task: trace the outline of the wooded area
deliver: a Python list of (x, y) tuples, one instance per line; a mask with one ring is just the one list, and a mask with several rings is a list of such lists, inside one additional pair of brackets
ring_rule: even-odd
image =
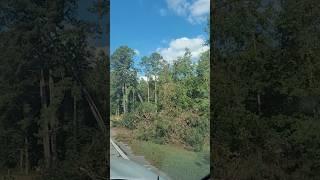
[[(197, 151), (202, 150), (204, 144), (209, 145), (209, 50), (203, 53), (198, 60), (193, 59), (190, 51), (186, 49), (185, 54), (170, 63), (162, 57), (159, 53), (155, 52), (148, 56), (142, 57), (140, 65), (135, 68), (133, 58), (135, 54), (133, 49), (126, 46), (120, 46), (111, 56), (111, 112), (114, 124), (134, 130), (138, 139), (148, 141), (148, 140), (162, 144), (167, 143), (183, 145), (185, 147)], [(144, 72), (146, 79), (139, 77), (137, 72)]]
[[(189, 51), (171, 63), (164, 59), (156, 52), (142, 58), (140, 69), (133, 65), (134, 50), (126, 46), (121, 46), (111, 55), (110, 74), (110, 108), (109, 103), (108, 85), (109, 47), (105, 48), (98, 47), (95, 43), (100, 44), (103, 21), (102, 15), (108, 15), (109, 1), (98, 0), (90, 10), (97, 16), (97, 22), (93, 24), (78, 18), (75, 12), (78, 6), (78, 0), (7, 0), (0, 3), (0, 176), (9, 169), (15, 173), (26, 174), (36, 173), (44, 179), (95, 179), (108, 176), (108, 146), (109, 114), (114, 125), (126, 127), (135, 131), (138, 139), (150, 141), (160, 144), (177, 144), (194, 151), (200, 151), (209, 142), (210, 137), (212, 175), (216, 179), (320, 179), (320, 60), (320, 7), (317, 0), (294, 1), (290, 0), (223, 0), (212, 0), (210, 26), (206, 27), (210, 35), (211, 53), (205, 51), (197, 62), (193, 61)], [(148, 80), (142, 79), (137, 75), (143, 71)], [(106, 41), (110, 41), (107, 21)], [(211, 126), (211, 138), (208, 134)]]
[[(109, 48), (101, 48), (102, 43), (101, 36), (103, 23), (101, 18), (109, 13), (109, 1), (95, 1), (90, 9), (97, 18), (97, 23), (88, 22), (78, 18), (77, 11), (80, 2), (76, 0), (52, 0), (48, 1), (28, 0), (9, 0), (0, 2), (0, 69), (0, 166), (0, 175), (10, 169), (14, 173), (26, 174), (30, 173), (40, 175), (42, 179), (95, 179), (100, 176), (105, 178), (109, 172), (107, 166), (108, 160), (109, 140), (107, 132), (109, 115), (108, 92), (108, 56)], [(109, 43), (109, 32), (107, 31), (107, 46)]]
[(214, 179), (320, 179), (320, 139), (319, 102), (320, 63), (319, 58), (320, 26), (320, 11), (319, 2), (314, 0), (293, 1), (289, 0), (254, 0), (250, 1), (214, 0), (211, 5), (211, 46), (212, 50), (211, 59), (211, 114), (212, 120), (211, 153), (212, 171)]

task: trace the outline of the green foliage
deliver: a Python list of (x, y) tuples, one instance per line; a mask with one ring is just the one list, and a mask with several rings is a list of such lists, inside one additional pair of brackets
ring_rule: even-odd
[(147, 77), (156, 76), (158, 75), (160, 70), (161, 70), (161, 65), (163, 62), (164, 61), (162, 57), (159, 53), (154, 52), (148, 57), (145, 56), (141, 58), (141, 66), (143, 67), (144, 71), (147, 76)]
[(190, 145), (197, 151), (198, 151), (202, 150), (204, 143), (206, 143), (204, 139), (206, 136), (207, 138), (210, 133), (209, 130), (209, 125), (207, 119), (209, 117), (197, 117), (191, 116), (192, 119), (188, 119), (187, 122), (188, 125), (189, 123), (189, 128), (187, 128), (184, 136), (185, 141)]
[(170, 122), (155, 114), (154, 114), (152, 118), (146, 121), (144, 121), (144, 119), (140, 122), (137, 128), (138, 134), (138, 139), (139, 139), (147, 141), (152, 141), (159, 144), (163, 144), (168, 142), (168, 138), (170, 130)]
[(122, 118), (121, 124), (125, 127), (129, 128), (130, 129), (137, 129), (139, 125), (139, 123), (147, 123), (152, 122), (155, 116), (155, 112), (156, 106), (153, 104), (145, 102), (146, 103), (139, 104), (135, 111), (124, 115), (123, 120)]
[[(136, 130), (138, 139), (155, 142), (160, 144), (171, 143), (176, 143), (190, 148), (197, 151), (201, 150), (208, 139), (209, 129), (209, 51), (204, 52), (197, 63), (192, 62), (191, 53), (187, 48), (184, 55), (176, 59), (173, 64), (169, 64), (157, 53), (153, 53), (149, 56), (146, 56), (141, 59), (141, 69), (149, 79), (145, 80), (127, 82), (131, 86), (126, 88), (128, 93), (123, 94), (123, 86), (116, 74), (116, 70), (121, 68), (134, 70), (133, 64), (120, 64), (117, 62), (122, 62), (121, 57), (125, 62), (126, 56), (128, 61), (131, 57), (128, 52), (133, 52), (127, 47), (119, 47), (112, 56), (115, 62), (110, 71), (114, 73), (112, 86), (113, 97), (111, 102), (113, 108), (122, 107), (124, 106), (123, 102), (134, 105), (130, 112), (123, 115), (122, 126)], [(115, 108), (112, 112), (118, 112)], [(129, 75), (127, 74), (121, 78)]]
[(238, 1), (226, 1), (222, 3), (216, 3), (216, 15), (213, 20), (214, 24), (211, 28), (211, 32), (215, 38), (212, 58), (212, 73), (210, 95), (212, 99), (210, 108), (213, 119), (212, 159), (215, 179), (316, 179), (320, 178), (318, 167), (319, 160), (318, 151), (314, 147), (319, 146), (318, 135), (319, 129), (318, 96), (316, 92), (319, 87), (315, 82), (316, 78), (315, 74), (320, 68), (318, 61), (319, 45), (313, 42), (319, 40), (319, 34), (314, 31), (315, 20), (319, 12), (315, 6), (316, 1), (283, 1), (275, 3), (270, 3), (263, 1), (257, 0), (252, 2)]
[(123, 126), (124, 127), (131, 129), (133, 129), (137, 127), (136, 123), (136, 119), (133, 113), (129, 113), (125, 115), (124, 116), (123, 118), (119, 124)]
[(128, 84), (135, 82), (135, 71), (133, 67), (133, 58), (135, 54), (134, 50), (126, 46), (120, 46), (111, 56), (111, 68), (117, 78), (116, 82), (120, 84), (121, 83), (130, 83)]
[[(91, 35), (89, 23), (75, 17), (78, 3), (74, 0), (62, 1), (58, 0), (48, 1), (18, 1), (11, 0), (0, 3), (0, 13), (3, 18), (0, 25), (0, 65), (0, 82), (0, 169), (18, 169), (22, 161), (24, 167), (28, 163), (30, 173), (37, 168), (42, 171), (37, 173), (43, 175), (42, 179), (88, 179), (88, 174), (78, 169), (83, 166), (93, 174), (104, 176), (106, 171), (105, 165), (106, 151), (105, 143), (100, 143), (106, 140), (97, 129), (97, 125), (86, 100), (83, 96), (83, 86), (88, 90), (106, 120), (107, 108), (106, 98), (107, 70), (107, 56), (97, 48), (91, 46), (88, 41)], [(44, 141), (46, 137), (50, 138), (49, 143), (51, 162), (46, 162), (44, 154)], [(98, 139), (93, 143), (93, 138)]]

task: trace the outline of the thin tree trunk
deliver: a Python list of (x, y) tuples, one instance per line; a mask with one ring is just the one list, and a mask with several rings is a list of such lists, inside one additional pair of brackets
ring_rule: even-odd
[(141, 103), (143, 103), (143, 100), (139, 92), (137, 92), (138, 97)]
[(122, 89), (123, 95), (122, 103), (123, 105), (123, 114), (126, 114), (127, 111), (126, 106), (126, 87), (124, 82)]
[[(261, 114), (261, 101), (260, 92), (258, 92), (257, 94), (257, 98), (258, 112), (259, 117)], [(256, 48), (257, 50), (256, 43), (256, 38), (254, 32), (252, 36), (253, 38), (253, 43), (254, 53), (255, 59), (257, 59), (257, 55)]]
[(25, 136), (25, 174), (28, 175), (29, 173), (29, 150), (28, 152), (29, 145), (28, 140)]
[(155, 79), (155, 83), (154, 81), (155, 85), (155, 90), (154, 95), (155, 93), (155, 99), (156, 111), (157, 113), (157, 90), (156, 81), (156, 77)]
[[(50, 144), (49, 135), (48, 118), (46, 117), (45, 117), (41, 120), (43, 121), (42, 136), (43, 146), (44, 154), (45, 168), (50, 168), (51, 164)], [(42, 110), (44, 111), (47, 107), (45, 89), (45, 81), (43, 69), (41, 69), (40, 78), (40, 90), (41, 102)]]
[(20, 149), (20, 171), (23, 172), (23, 149)]
[(116, 115), (119, 116), (120, 110), (120, 97), (121, 96), (117, 95), (117, 104)]
[(116, 111), (116, 116), (118, 116), (120, 111), (120, 97), (118, 93), (117, 95), (117, 102), (116, 106), (117, 104)]
[[(51, 149), (52, 157), (51, 155), (52, 161), (52, 165), (55, 165), (57, 157), (56, 144), (56, 121), (55, 112), (51, 112), (50, 121), (50, 125), (51, 129), (50, 137)], [(54, 82), (52, 76), (52, 72), (53, 71), (49, 70), (49, 83), (50, 101), (50, 106), (55, 106), (55, 104), (53, 104), (54, 100)]]
[(257, 93), (257, 98), (258, 110), (258, 114), (260, 117), (261, 113), (261, 100), (260, 93)]
[(134, 87), (132, 91), (133, 93), (133, 101), (132, 99), (133, 103), (133, 111), (135, 108), (135, 90)]
[(99, 127), (104, 134), (106, 135), (105, 133), (107, 132), (107, 128), (101, 115), (100, 112), (96, 106), (90, 95), (84, 87), (82, 85), (82, 90), (86, 99), (86, 100), (88, 103), (92, 112), (92, 113), (94, 116), (97, 122)]
[(45, 166), (48, 170), (50, 168), (51, 164), (51, 160), (50, 147), (49, 134), (49, 130), (47, 125), (45, 125), (44, 130), (43, 140), (44, 152), (45, 162)]
[(74, 136), (76, 139), (77, 135), (77, 98), (74, 94), (73, 101), (74, 99), (73, 104), (73, 130)]
[(125, 88), (125, 100), (126, 104), (125, 102), (126, 106), (126, 112), (130, 112), (129, 109), (129, 96), (130, 90), (126, 85)]
[(148, 104), (150, 101), (150, 92), (149, 83), (149, 79), (148, 77), (147, 84), (148, 88), (147, 86), (148, 92), (148, 97), (147, 95)]
[(45, 93), (44, 84), (44, 78), (43, 69), (41, 69), (40, 76), (40, 93), (41, 103), (42, 107), (45, 107), (46, 105)]
[(254, 55), (256, 59), (257, 54), (256, 53), (256, 48), (257, 50), (256, 45), (256, 40), (254, 32), (253, 35), (253, 41)]

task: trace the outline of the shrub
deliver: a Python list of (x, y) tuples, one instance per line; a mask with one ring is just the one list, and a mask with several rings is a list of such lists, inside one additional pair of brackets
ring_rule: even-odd
[(128, 114), (124, 115), (122, 121), (119, 122), (119, 126), (120, 125), (129, 129), (131, 129), (131, 130), (136, 128), (136, 122), (137, 120), (135, 116), (134, 117), (134, 113), (126, 113)]
[(143, 116), (146, 117), (142, 119), (138, 124), (137, 130), (138, 132), (138, 138), (142, 140), (149, 140), (159, 144), (163, 144), (167, 142), (170, 126), (170, 121), (167, 120), (166, 117), (159, 116), (157, 113), (151, 113), (147, 115), (149, 116)]
[(123, 126), (132, 130), (133, 129), (137, 129), (140, 122), (148, 122), (152, 120), (155, 115), (156, 110), (156, 106), (154, 104), (146, 102), (144, 102), (138, 106), (134, 112), (131, 112), (124, 115), (122, 120), (120, 124)]
[(177, 117), (173, 118), (172, 122), (170, 126), (171, 127), (169, 137), (170, 135), (170, 141), (183, 143), (187, 146), (191, 147), (193, 149), (198, 151), (202, 150), (202, 146), (204, 145), (206, 136), (209, 132), (209, 119), (205, 116), (199, 116), (197, 113), (189, 111), (191, 112), (180, 113)]

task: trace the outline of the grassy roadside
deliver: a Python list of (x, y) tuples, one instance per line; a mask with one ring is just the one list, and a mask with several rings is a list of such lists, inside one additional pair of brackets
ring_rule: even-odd
[(128, 131), (122, 130), (117, 131), (117, 139), (118, 139), (129, 144), (131, 148), (136, 155), (142, 155), (153, 165), (168, 175), (174, 180), (195, 180), (200, 179), (209, 173), (210, 169), (209, 152), (209, 146), (207, 146), (203, 152), (197, 152), (189, 151), (177, 146), (171, 145), (162, 145), (151, 142), (141, 141), (132, 138), (132, 132), (128, 133)]

